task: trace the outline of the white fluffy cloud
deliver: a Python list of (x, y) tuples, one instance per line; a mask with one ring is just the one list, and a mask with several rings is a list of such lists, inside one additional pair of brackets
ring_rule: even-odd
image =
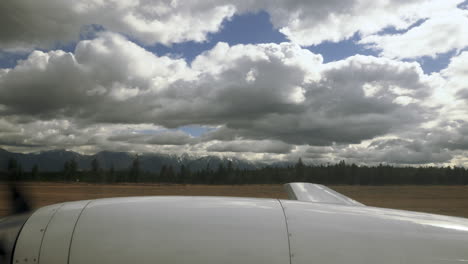
[(459, 96), (466, 99), (468, 96), (467, 92), (468, 90), (468, 52), (465, 51), (458, 55), (452, 58), (448, 67), (441, 72), (442, 76), (450, 82), (447, 85), (449, 89), (450, 89), (454, 92), (458, 93)]
[(337, 1), (299, 1), (283, 1), (279, 6), (271, 5), (266, 8), (272, 16), (272, 22), (277, 27), (293, 41), (305, 46), (318, 44), (324, 41), (330, 41), (337, 42), (350, 37), (357, 33), (365, 36), (371, 34), (376, 33), (387, 27), (393, 27), (399, 29), (405, 29), (418, 20), (432, 16), (438, 13), (442, 10), (454, 10), (460, 1), (453, 0), (447, 1), (431, 1), (423, 0), (401, 1), (369, 0)]
[[(301, 0), (272, 2), (267, 0), (258, 1), (246, 0), (224, 1), (201, 0), (193, 1), (163, 0), (111, 0), (107, 1), (99, 0), (60, 1), (54, 0), (32, 1), (26, 0), (5, 0), (0, 3), (0, 49), (11, 51), (23, 51), (37, 47), (47, 48), (59, 43), (65, 43), (78, 40), (81, 33), (86, 32), (90, 25), (99, 25), (110, 31), (121, 33), (136, 39), (145, 44), (161, 43), (166, 45), (189, 41), (206, 41), (208, 33), (219, 32), (223, 21), (229, 19), (235, 14), (243, 14), (249, 12), (267, 11), (270, 15), (272, 24), (292, 41), (304, 46), (314, 45), (327, 41), (337, 42), (349, 38), (357, 33), (365, 36), (376, 33), (388, 27), (405, 29), (420, 19), (436, 19), (443, 12), (450, 15), (458, 10), (457, 6), (463, 0), (422, 0), (400, 1), (375, 0), (325, 1), (311, 1)], [(378, 45), (392, 45), (376, 36), (368, 41), (376, 41)], [(410, 34), (424, 34), (415, 32)]]
[(440, 101), (444, 102), (443, 106), (439, 111), (439, 116), (432, 126), (426, 129), (423, 134), (423, 138), (428, 142), (438, 148), (443, 148), (458, 151), (464, 151), (468, 150), (468, 109), (467, 105), (468, 97), (468, 52), (464, 52), (452, 58), (448, 67), (440, 72), (440, 76), (445, 81), (439, 89), (440, 91), (437, 95), (445, 99)]
[(403, 33), (382, 35), (373, 35), (363, 38), (359, 43), (368, 45), (368, 47), (381, 51), (381, 55), (390, 58), (416, 58), (424, 56), (428, 56), (435, 57), (440, 54), (448, 52), (452, 50), (460, 50), (468, 46), (468, 11), (466, 10), (457, 9), (444, 13), (440, 13), (426, 20), (422, 24)]
[[(162, 89), (175, 79), (179, 80), (191, 77), (185, 74), (188, 69), (185, 61), (171, 59), (167, 57), (158, 57), (120, 36), (106, 32), (98, 38), (91, 41), (83, 41), (78, 44), (74, 53), (67, 53), (59, 50), (47, 52), (33, 51), (26, 60), (20, 61), (16, 67), (5, 71), (0, 80), (0, 103), (7, 107), (1, 113), (27, 114), (54, 118), (78, 116), (82, 118), (118, 122), (118, 119), (125, 119), (134, 118), (138, 123), (138, 116), (134, 111), (143, 111), (141, 102), (147, 94), (156, 93), (158, 89)], [(125, 111), (119, 113), (117, 103), (126, 104)], [(107, 117), (102, 117), (100, 113), (106, 113)], [(119, 116), (124, 113), (128, 116)]]
[[(272, 138), (295, 144), (327, 145), (334, 142), (345, 143), (355, 143), (381, 135), (404, 129), (411, 126), (417, 126), (431, 115), (420, 106), (419, 101), (431, 93), (431, 86), (417, 63), (404, 63), (380, 58), (361, 56), (355, 56), (342, 61), (321, 65), (320, 75), (319, 79), (302, 84), (304, 100), (296, 107), (287, 111), (272, 111), (264, 115), (240, 120), (226, 121), (226, 126), (209, 134), (212, 139), (226, 139), (239, 137), (260, 139), (265, 138)], [(365, 94), (369, 86), (376, 92), (372, 94)], [(410, 98), (408, 102), (400, 98)]]
[[(96, 0), (58, 1), (0, 0), (0, 52), (30, 52), (29, 56), (14, 67), (0, 70), (0, 147), (22, 151), (64, 148), (87, 153), (103, 150), (124, 151), (231, 155), (267, 161), (303, 159), (317, 163), (344, 160), (361, 163), (435, 164), (463, 163), (468, 152), (468, 85), (468, 52), (457, 53), (445, 70), (429, 75), (425, 74), (418, 63), (400, 61), (426, 56), (434, 56), (454, 50), (464, 50), (468, 45), (468, 12), (460, 0), (422, 0), (400, 1), (374, 0), (289, 1), (247, 0), (224, 1), (200, 0), (193, 1), (163, 0)], [(223, 22), (238, 14), (267, 11), (274, 27), (287, 36), (290, 42), (278, 44), (234, 45), (220, 43), (196, 57), (190, 64), (183, 59), (155, 55), (137, 43), (148, 45), (208, 41), (210, 33), (220, 32)], [(320, 44), (327, 41), (338, 42), (356, 35), (361, 39), (358, 43), (379, 51), (381, 57), (355, 55), (340, 61), (323, 63), (322, 56), (301, 47)], [(186, 125), (207, 126), (212, 128), (198, 138), (179, 128)], [(77, 41), (74, 52), (47, 49)], [(79, 41), (83, 34), (94, 39)]]
[(65, 1), (49, 0), (39, 1), (19, 0), (5, 0), (0, 3), (0, 29), (2, 33), (0, 40), (0, 48), (5, 50), (18, 51), (30, 49), (35, 47), (46, 48), (50, 47), (57, 43), (65, 43), (78, 40), (80, 34), (85, 30), (84, 26), (99, 25), (109, 30), (132, 36), (147, 44), (161, 43), (168, 44), (193, 40), (199, 42), (205, 40), (208, 33), (218, 31), (223, 20), (232, 16), (236, 8), (230, 4), (217, 3), (210, 1), (191, 1), (163, 0), (159, 1), (135, 0), (112, 0), (108, 1), (98, 0)]
[[(429, 76), (423, 73), (419, 64), (369, 56), (353, 56), (341, 61), (323, 63), (322, 57), (293, 43), (246, 45), (217, 44), (214, 48), (201, 54), (189, 66), (184, 60), (157, 56), (118, 34), (102, 33), (96, 39), (79, 42), (73, 54), (58, 50), (49, 52), (35, 51), (13, 68), (0, 70), (0, 145), (16, 149), (66, 148), (87, 152), (94, 152), (102, 149), (111, 150), (155, 151), (169, 153), (192, 152), (201, 154), (214, 153), (230, 153), (268, 160), (304, 157), (309, 160), (322, 161), (344, 159), (411, 164), (426, 163), (445, 163), (464, 151), (466, 124), (454, 117), (441, 116), (441, 108), (447, 113), (466, 112), (466, 107), (459, 103), (455, 109), (437, 104), (426, 104), (434, 95), (434, 91), (451, 89), (451, 94), (461, 102), (465, 101), (467, 54), (461, 52), (444, 71)], [(174, 128), (187, 125), (208, 125), (215, 128), (200, 137), (194, 137)], [(427, 128), (429, 123), (440, 125), (442, 129)], [(449, 137), (454, 140), (437, 140)], [(390, 142), (389, 137), (399, 139)]]

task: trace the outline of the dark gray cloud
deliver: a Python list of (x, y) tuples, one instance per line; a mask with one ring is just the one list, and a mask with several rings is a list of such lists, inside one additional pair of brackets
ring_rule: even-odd
[(187, 144), (196, 143), (198, 140), (185, 133), (181, 131), (159, 131), (154, 133), (146, 134), (124, 134), (116, 135), (108, 137), (108, 140), (113, 141), (119, 141), (129, 143), (145, 144), (154, 145), (183, 145)]
[[(319, 66), (322, 58), (291, 44), (272, 44), (256, 46), (252, 45), (231, 47), (221, 43), (210, 52), (202, 55), (189, 68), (184, 61), (156, 56), (115, 34), (105, 33), (95, 40), (79, 42), (74, 54), (61, 51), (35, 52), (13, 69), (5, 70), (0, 77), (0, 104), (5, 105), (0, 111), (5, 115), (28, 115), (43, 118), (57, 118), (70, 117), (80, 119), (84, 122), (134, 123), (154, 123), (172, 127), (189, 124), (219, 124), (221, 119), (241, 119), (261, 116), (275, 111), (284, 112), (298, 111), (303, 100), (300, 85), (307, 73), (304, 65), (300, 65), (294, 53), (288, 54), (290, 50), (304, 53), (310, 64)], [(219, 56), (224, 56), (230, 52), (231, 56), (222, 61)], [(218, 72), (224, 62), (228, 66)], [(277, 77), (283, 73), (282, 79)]]
[(23, 52), (36, 47), (49, 47), (59, 42), (68, 42), (79, 38), (80, 28), (81, 21), (77, 21), (77, 17), (73, 13), (70, 7), (70, 3), (59, 1), (52, 1), (48, 0), (42, 1), (24, 1), (6, 0), (0, 2), (0, 30), (2, 33), (0, 36), (0, 50)]
[[(197, 57), (190, 67), (182, 60), (156, 56), (118, 35), (104, 32), (97, 39), (79, 42), (74, 53), (66, 53), (62, 51), (35, 52), (13, 69), (4, 70), (0, 77), (0, 102), (5, 107), (0, 110), (4, 116), (28, 116), (45, 120), (66, 119), (86, 127), (98, 123), (123, 124), (138, 124), (143, 123), (175, 128), (184, 125), (212, 125), (218, 128), (204, 136), (202, 140), (224, 140), (231, 141), (239, 138), (255, 140), (273, 140), (290, 144), (331, 145), (334, 141), (341, 144), (355, 143), (418, 125), (430, 117), (427, 110), (421, 103), (432, 91), (427, 77), (416, 63), (408, 63), (366, 56), (354, 56), (342, 61), (323, 64), (322, 57), (291, 43), (229, 46), (223, 42)], [(179, 135), (173, 138), (160, 136), (150, 137), (129, 135), (128, 141), (158, 145), (185, 144), (192, 140)], [(114, 135), (110, 140), (118, 140)]]
[(452, 150), (468, 150), (468, 120), (450, 120), (448, 121), (443, 121), (438, 123), (436, 127), (424, 131), (424, 139), (429, 142), (433, 145), (438, 148), (442, 148)]
[(403, 63), (379, 58), (360, 56), (355, 56), (340, 62), (324, 65), (319, 80), (303, 84), (304, 94), (304, 99), (294, 111), (272, 112), (254, 119), (238, 119), (230, 121), (225, 119), (226, 125), (219, 130), (211, 132), (207, 137), (220, 140), (241, 137), (258, 139), (267, 138), (282, 140), (289, 143), (296, 144), (328, 145), (333, 142), (342, 143), (358, 143), (366, 139), (371, 139), (377, 136), (401, 130), (411, 126), (416, 126), (431, 117), (430, 112), (420, 105), (420, 101), (431, 94), (431, 88), (419, 66), (414, 63)]
[(436, 164), (443, 164), (450, 161), (453, 157), (453, 153), (452, 153), (446, 149), (438, 149), (436, 148), (428, 142), (420, 140), (394, 139), (380, 139), (375, 141), (370, 145), (366, 147), (354, 148), (345, 148), (339, 151), (337, 156), (350, 162), (373, 164), (381, 163), (392, 164), (398, 164), (415, 165), (431, 163)]
[[(463, 100), (457, 100), (466, 88), (466, 52), (452, 59), (448, 69), (430, 76), (423, 73), (418, 63), (411, 63), (369, 56), (355, 56), (339, 61), (324, 64), (321, 56), (292, 43), (230, 46), (222, 42), (200, 55), (189, 66), (184, 60), (157, 56), (115, 33), (102, 33), (96, 39), (79, 42), (74, 52), (52, 51), (46, 52), (36, 51), (14, 68), (0, 70), (0, 145), (18, 149), (65, 148), (90, 153), (104, 149), (124, 151), (178, 153), (188, 151), (202, 155), (217, 153), (266, 160), (296, 160), (300, 157), (318, 163), (343, 159), (367, 163), (383, 162), (404, 164), (447, 163), (467, 150), (466, 108)], [(176, 128), (186, 125), (208, 125), (213, 129), (196, 139)], [(441, 100), (439, 95), (447, 93), (447, 98)], [(446, 104), (453, 97), (456, 103)]]
[(218, 142), (213, 144), (206, 148), (208, 151), (219, 152), (243, 152), (264, 153), (268, 153), (285, 154), (290, 153), (294, 146), (279, 141), (265, 140), (256, 141), (248, 140), (234, 140), (236, 141)]
[(180, 73), (184, 71), (186, 64), (183, 60), (173, 60), (166, 57), (157, 57), (151, 53), (117, 35), (106, 33), (92, 41), (83, 41), (78, 44), (74, 54), (61, 51), (51, 51), (47, 53), (36, 51), (29, 56), (27, 60), (20, 62), (15, 68), (5, 71), (0, 77), (0, 103), (6, 107), (0, 110), (4, 115), (13, 114), (21, 114), (49, 118), (75, 117), (97, 121), (112, 122), (135, 120), (134, 122), (142, 122), (138, 113), (147, 112), (151, 106), (145, 96), (152, 93), (151, 89), (156, 78), (160, 78), (163, 83), (172, 78), (178, 78)]
[(160, 102), (160, 111), (155, 112), (156, 118), (168, 126), (180, 126), (191, 122), (207, 124), (219, 124), (225, 122), (233, 122), (257, 119), (272, 113), (294, 113), (303, 111), (303, 93), (301, 85), (309, 75), (316, 75), (322, 60), (321, 56), (314, 54), (295, 45), (287, 43), (279, 44), (239, 45), (230, 47), (225, 43), (220, 43), (211, 50), (197, 57), (192, 64), (192, 69), (200, 73), (197, 79), (189, 81), (179, 81), (175, 82), (160, 94), (167, 99)]

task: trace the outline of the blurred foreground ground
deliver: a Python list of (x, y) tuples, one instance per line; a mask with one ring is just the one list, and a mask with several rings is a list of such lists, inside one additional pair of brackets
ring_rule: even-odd
[[(32, 182), (22, 184), (23, 189), (33, 203), (33, 207), (37, 208), (46, 205), (68, 201), (113, 197), (156, 195), (219, 196), (257, 197), (268, 198), (277, 198), (288, 199), (281, 185), (171, 185), (149, 184), (119, 184), (109, 185), (78, 183), (40, 183)], [(328, 186), (339, 192), (367, 205), (372, 206), (391, 208), (457, 216), (468, 217), (468, 186)], [(9, 211), (7, 189), (5, 184), (0, 184), (0, 217), (7, 215)]]

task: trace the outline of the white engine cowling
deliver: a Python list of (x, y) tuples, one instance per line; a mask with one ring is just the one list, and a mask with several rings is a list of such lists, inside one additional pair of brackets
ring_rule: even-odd
[(24, 226), (17, 240), (13, 263), (81, 264), (100, 263), (204, 263), (280, 263), (284, 264), (329, 263), (377, 263), (381, 264), (394, 263), (465, 263), (468, 259), (468, 219), (361, 206), (348, 206), (285, 200), (215, 197), (169, 197), (144, 197), (118, 198), (71, 202), (44, 207), (33, 213)]
[(19, 237), (13, 263), (31, 263), (35, 257), (39, 263), (55, 264), (62, 263), (78, 264), (103, 263), (229, 263), (289, 263), (289, 251), (285, 220), (281, 206), (277, 200), (259, 199), (209, 197), (136, 197), (132, 198), (119, 198), (69, 203), (42, 208), (31, 216)]

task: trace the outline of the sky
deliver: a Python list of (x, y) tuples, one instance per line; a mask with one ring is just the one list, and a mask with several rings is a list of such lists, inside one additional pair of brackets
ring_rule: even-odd
[(196, 156), (215, 155), (268, 162), (302, 160), (308, 163), (321, 164), (341, 161), (372, 165), (381, 163), (399, 165), (468, 166), (468, 0), (420, 0), (398, 1), (376, 0), (296, 0), (290, 1), (244, 0), (220, 1), (94, 0), (58, 1), (5, 0), (0, 3), (0, 148), (17, 152), (33, 152), (62, 148), (90, 155), (103, 150), (143, 153), (153, 152), (179, 155), (183, 153)]

